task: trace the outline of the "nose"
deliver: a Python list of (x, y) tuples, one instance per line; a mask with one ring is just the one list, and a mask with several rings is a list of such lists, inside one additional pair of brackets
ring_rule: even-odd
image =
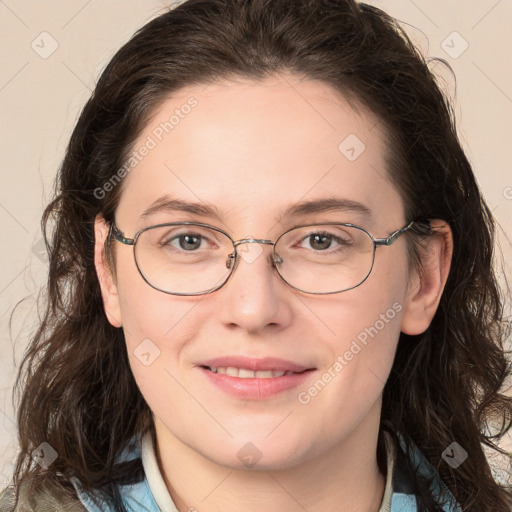
[(293, 291), (282, 281), (273, 265), (272, 254), (273, 242), (268, 240), (250, 239), (245, 239), (236, 244), (237, 256), (236, 261), (232, 258), (228, 258), (227, 265), (237, 265), (228, 281), (219, 291), (222, 296), (222, 310), (220, 314), (222, 322), (231, 328), (238, 327), (244, 331), (253, 333), (258, 332), (272, 325), (274, 329), (287, 325), (291, 318), (291, 311), (288, 297)]

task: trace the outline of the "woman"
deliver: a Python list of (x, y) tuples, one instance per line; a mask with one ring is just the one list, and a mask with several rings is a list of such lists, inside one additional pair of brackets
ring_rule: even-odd
[(179, 510), (499, 511), (511, 510), (511, 493), (494, 480), (481, 443), (498, 450), (495, 443), (510, 427), (512, 400), (499, 392), (510, 368), (503, 349), (505, 337), (501, 298), (492, 265), (494, 223), (456, 136), (451, 110), (424, 61), (394, 20), (376, 8), (346, 0), (190, 0), (144, 26), (111, 60), (76, 125), (58, 179), (58, 195), (45, 212), (43, 224), (51, 222), (48, 308), (20, 371), (19, 384), (24, 388), (18, 416), (21, 449), (12, 486), (3, 493), (3, 510)]

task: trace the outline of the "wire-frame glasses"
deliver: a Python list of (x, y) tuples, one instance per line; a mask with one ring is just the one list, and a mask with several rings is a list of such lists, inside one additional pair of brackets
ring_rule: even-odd
[(390, 246), (404, 233), (413, 228), (414, 220), (384, 238), (376, 238), (362, 227), (348, 223), (328, 223), (301, 225), (287, 230), (274, 240), (247, 238), (235, 241), (225, 232), (219, 228), (199, 222), (173, 222), (149, 226), (138, 231), (133, 238), (128, 238), (112, 223), (110, 231), (117, 241), (134, 247), (135, 263), (143, 279), (152, 287), (165, 293), (177, 295), (199, 295), (211, 293), (222, 287), (233, 274), (240, 259), (247, 259), (241, 246), (248, 243), (268, 244), (272, 246), (272, 252), (268, 259), (279, 275), (292, 288), (308, 294), (332, 294), (350, 290), (362, 284), (369, 277), (374, 264), (376, 247), (381, 246)]

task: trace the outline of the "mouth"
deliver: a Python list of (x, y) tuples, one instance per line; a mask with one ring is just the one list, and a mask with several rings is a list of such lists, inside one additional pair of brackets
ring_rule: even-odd
[[(309, 366), (300, 364), (293, 361), (272, 357), (256, 358), (244, 356), (222, 356), (200, 362), (199, 365), (213, 372), (222, 373), (241, 378), (253, 378), (256, 376), (247, 372), (252, 372), (255, 374), (259, 372), (273, 372), (276, 374), (280, 372), (289, 373), (300, 373), (309, 369), (314, 369)], [(267, 378), (280, 375), (273, 375), (266, 373), (261, 373), (257, 378)]]
[(255, 371), (247, 368), (227, 367), (214, 367), (202, 366), (207, 370), (214, 373), (223, 374), (233, 377), (236, 377), (246, 379), (253, 378), (264, 379), (280, 377), (297, 373), (301, 373), (303, 372), (298, 372), (279, 370), (261, 370)]
[(293, 362), (273, 358), (257, 359), (246, 358), (238, 357), (224, 357), (204, 362), (198, 367), (212, 385), (223, 391), (240, 399), (249, 400), (259, 400), (268, 399), (303, 384), (316, 369), (307, 367)]

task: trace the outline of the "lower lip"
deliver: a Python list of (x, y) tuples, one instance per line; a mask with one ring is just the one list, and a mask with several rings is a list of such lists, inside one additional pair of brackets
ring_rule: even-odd
[(307, 370), (303, 372), (278, 377), (264, 378), (241, 378), (213, 372), (204, 368), (199, 368), (211, 382), (226, 392), (239, 398), (251, 400), (262, 400), (272, 398), (280, 393), (298, 386), (308, 379), (313, 370)]

